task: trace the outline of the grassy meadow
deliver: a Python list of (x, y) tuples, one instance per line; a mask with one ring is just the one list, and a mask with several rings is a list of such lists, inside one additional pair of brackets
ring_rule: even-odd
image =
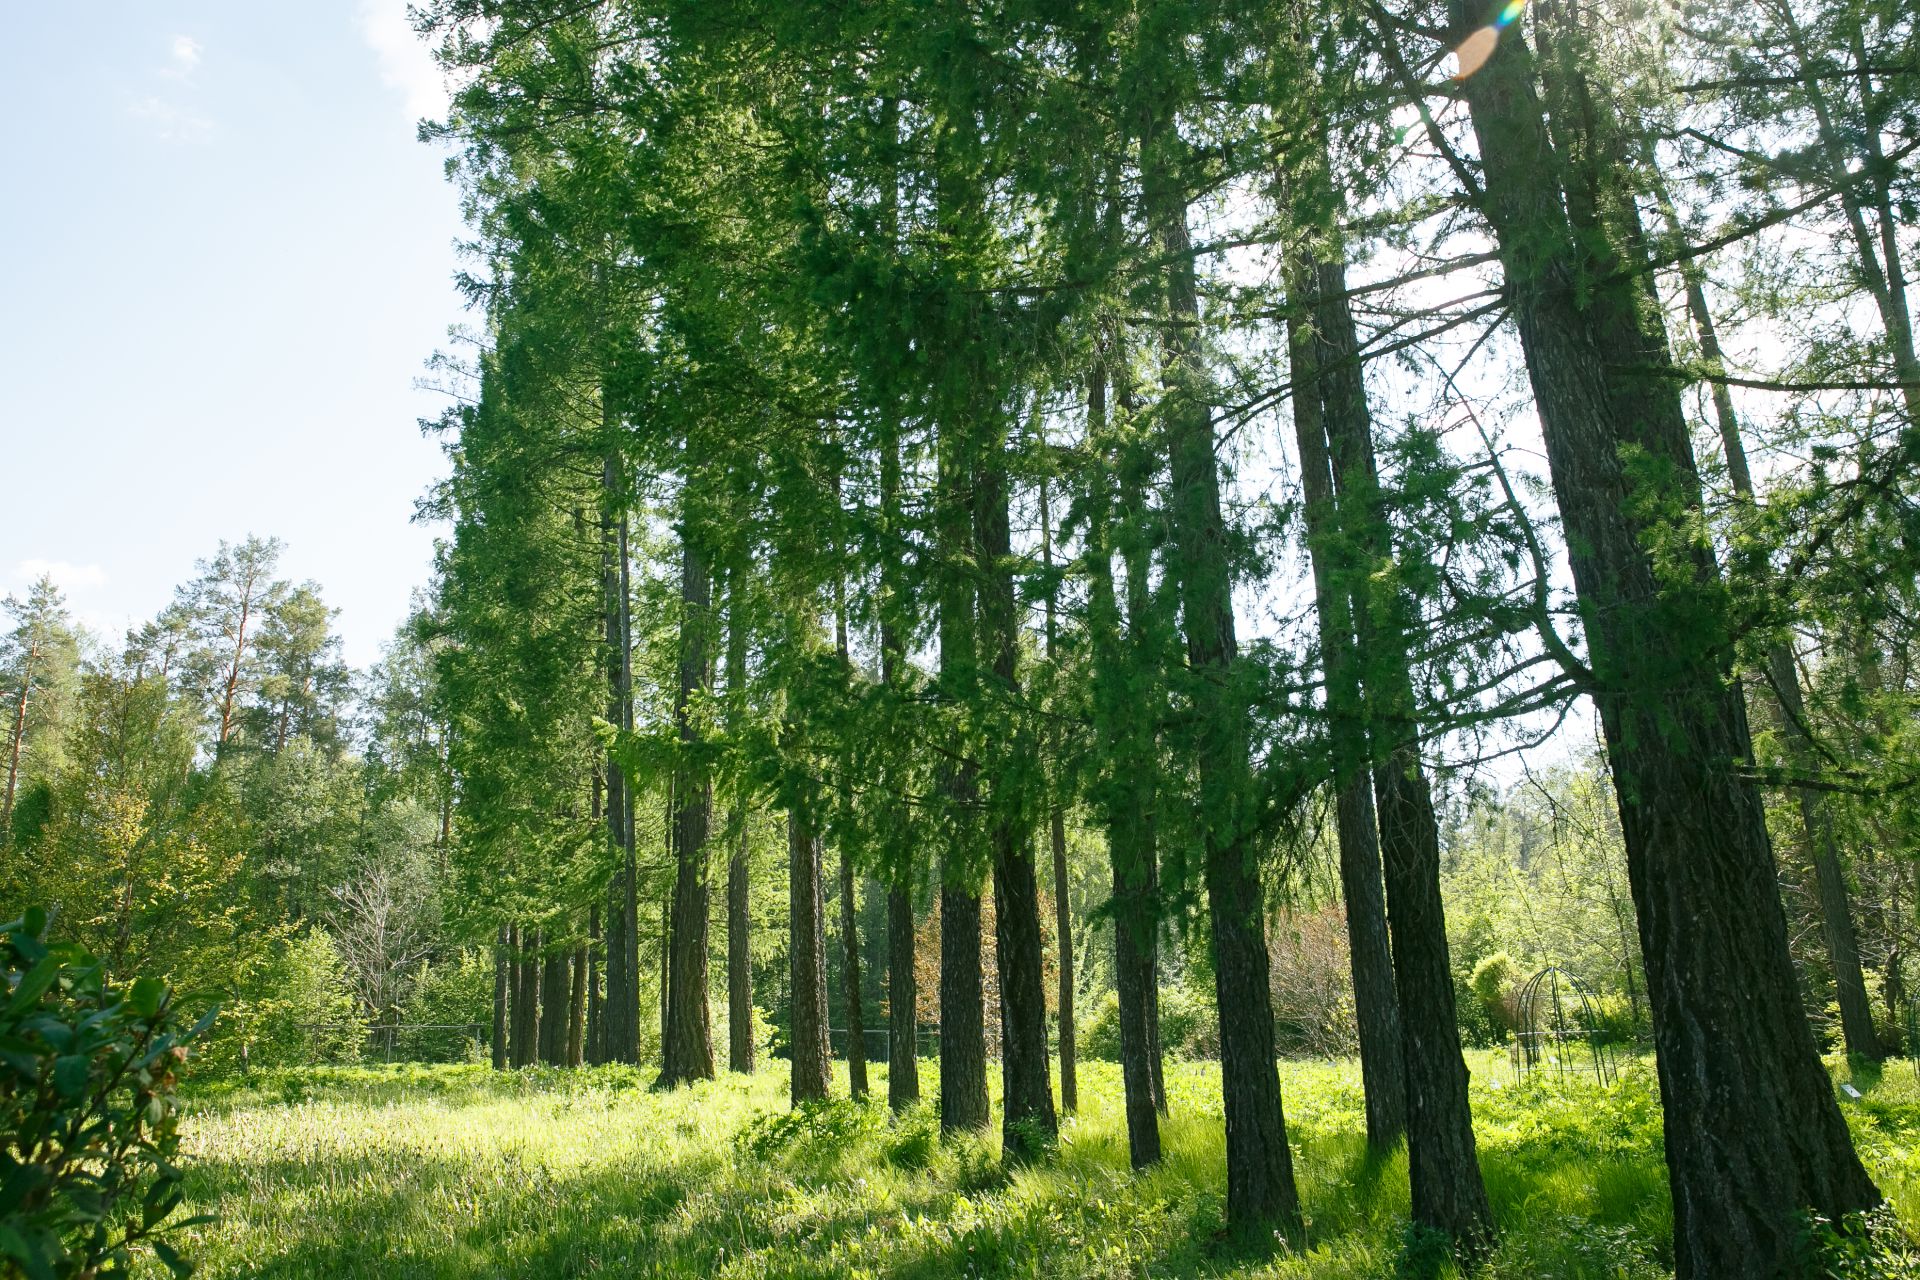
[[(206, 1277), (434, 1278), (624, 1276), (745, 1280), (823, 1277), (1378, 1277), (1405, 1271), (1423, 1248), (1406, 1230), (1405, 1154), (1376, 1162), (1365, 1154), (1357, 1063), (1283, 1063), (1283, 1084), (1308, 1222), (1304, 1240), (1251, 1242), (1222, 1237), (1223, 1140), (1215, 1063), (1169, 1063), (1165, 1163), (1141, 1178), (1128, 1174), (1117, 1066), (1082, 1065), (1082, 1113), (1064, 1125), (1057, 1157), (1042, 1166), (1003, 1171), (996, 1137), (941, 1143), (930, 1107), (893, 1121), (884, 1106), (884, 1066), (876, 1080), (881, 1101), (788, 1112), (784, 1066), (657, 1095), (631, 1067), (497, 1074), (482, 1066), (344, 1068), (268, 1074), (201, 1092), (185, 1130), (193, 1211), (220, 1215), (180, 1241)], [(1484, 1276), (1632, 1279), (1666, 1276), (1670, 1219), (1660, 1155), (1659, 1107), (1648, 1063), (1630, 1063), (1613, 1086), (1536, 1079), (1517, 1085), (1503, 1057), (1475, 1054), (1473, 1095), (1483, 1169), (1503, 1235)], [(1920, 1090), (1910, 1063), (1855, 1082), (1864, 1097), (1846, 1104), (1862, 1152), (1908, 1228), (1920, 1221)], [(1920, 1265), (1897, 1249), (1872, 1261), (1834, 1255), (1824, 1268), (1834, 1276), (1920, 1275)]]

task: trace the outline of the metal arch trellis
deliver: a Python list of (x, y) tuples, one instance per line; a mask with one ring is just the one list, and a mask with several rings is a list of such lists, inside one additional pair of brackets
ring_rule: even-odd
[[(1561, 1079), (1591, 1070), (1599, 1084), (1610, 1085), (1617, 1074), (1612, 1052), (1604, 1037), (1597, 1014), (1595, 995), (1584, 981), (1557, 966), (1550, 965), (1533, 974), (1521, 988), (1516, 1009), (1516, 1070), (1522, 1077), (1548, 1061)], [(1585, 1065), (1578, 1060), (1584, 1050)]]

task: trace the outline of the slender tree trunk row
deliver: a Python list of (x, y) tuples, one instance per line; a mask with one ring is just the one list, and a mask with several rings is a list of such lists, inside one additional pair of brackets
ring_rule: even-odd
[(490, 1049), (491, 1067), (496, 1070), (504, 1070), (508, 1065), (509, 1015), (513, 990), (511, 974), (511, 947), (510, 926), (502, 924), (497, 927), (494, 951), (495, 968)]
[[(738, 793), (730, 801), (727, 818), (728, 866), (727, 901), (729, 1048), (729, 1069), (748, 1074), (756, 1069), (750, 939), (750, 900), (747, 809)], [(744, 698), (747, 651), (747, 636), (741, 576), (737, 568), (730, 574), (726, 669), (727, 691), (737, 704)]]
[[(1366, 558), (1346, 579), (1360, 586), (1357, 607), (1351, 607), (1357, 652), (1365, 664), (1363, 720), (1367, 726), (1395, 990), (1398, 995), (1413, 1218), (1416, 1222), (1448, 1234), (1464, 1257), (1476, 1256), (1490, 1244), (1494, 1223), (1479, 1169), (1468, 1094), (1468, 1071), (1461, 1052), (1441, 891), (1438, 825), (1422, 763), (1408, 640), (1413, 624), (1389, 571), (1394, 553), (1372, 442), (1372, 425), (1341, 263), (1316, 262), (1308, 292), (1317, 299), (1307, 357), (1320, 403), (1337, 513), (1350, 545)], [(1356, 877), (1355, 889), (1365, 901), (1369, 867)], [(1384, 575), (1385, 591), (1367, 588)]]
[[(1010, 791), (1035, 772), (1029, 765), (1031, 743), (1017, 728), (999, 777), (992, 779), (990, 845), (995, 913), (996, 957), (1002, 1013), (1003, 1149), (1011, 1159), (1033, 1159), (1050, 1145), (1058, 1133), (1050, 1081), (1038, 883), (1030, 828), (1022, 820), (1019, 798)], [(974, 537), (979, 567), (979, 614), (983, 669), (991, 672), (991, 688), (1011, 709), (1022, 691), (1017, 669), (1018, 607), (1012, 574), (1008, 480), (999, 459), (1005, 454), (1002, 440), (985, 441), (987, 462), (975, 477)]]
[(567, 1065), (567, 1046), (571, 1021), (571, 950), (563, 951), (549, 946), (546, 954), (539, 960), (541, 976), (540, 989), (541, 1016), (539, 1022), (537, 1049), (539, 1060), (547, 1065)]
[(1219, 463), (1197, 331), (1200, 317), (1185, 199), (1173, 184), (1173, 157), (1178, 141), (1170, 120), (1150, 118), (1142, 136), (1146, 215), (1153, 238), (1168, 261), (1163, 280), (1170, 327), (1163, 340), (1167, 447), (1171, 480), (1168, 512), (1188, 660), (1195, 757), (1200, 781), (1204, 873), (1213, 943), (1217, 1006), (1234, 1014), (1221, 1019), (1222, 1090), (1226, 1124), (1228, 1222), (1241, 1231), (1272, 1223), (1297, 1231), (1301, 1213), (1278, 1080), (1264, 921), (1266, 902), (1255, 847), (1250, 712), (1234, 680), (1238, 651), (1232, 600), (1232, 573), (1221, 500)]
[[(623, 769), (610, 751), (605, 760), (605, 816), (612, 870), (607, 893), (606, 928), (606, 973), (601, 1051), (604, 1061), (639, 1063), (639, 989), (637, 873), (633, 805)], [(606, 510), (602, 527), (602, 583), (609, 722), (627, 730), (633, 727), (628, 529), (622, 469), (616, 454), (609, 452), (603, 463), (603, 485)]]
[[(672, 842), (676, 876), (667, 938), (663, 941), (668, 957), (662, 1072), (657, 1083), (662, 1087), (715, 1076), (708, 990), (708, 955), (710, 910), (708, 834), (712, 807), (712, 785), (703, 772), (689, 763), (677, 772), (673, 811)], [(682, 602), (681, 647), (675, 715), (681, 745), (691, 750), (697, 743), (690, 710), (692, 700), (711, 685), (710, 629), (711, 577), (691, 528), (682, 532)]]
[(822, 847), (805, 800), (792, 804), (788, 812), (789, 886), (790, 1039), (792, 1068), (790, 1093), (793, 1104), (828, 1098), (831, 1081), (825, 949), (825, 913), (822, 886)]
[(8, 752), (8, 769), (4, 800), (0, 805), (0, 833), (10, 829), (15, 802), (19, 770), (26, 733), (29, 698), (32, 685), (34, 664), (39, 652), (37, 645), (30, 645), (24, 654), (20, 679), (20, 687), (16, 698)]
[[(1294, 392), (1293, 414), (1301, 464), (1329, 717), (1339, 868), (1348, 932), (1369, 1146), (1381, 1152), (1398, 1142), (1406, 1131), (1406, 1073), (1398, 995), (1395, 986), (1373, 794), (1367, 762), (1368, 749), (1352, 593), (1338, 563), (1338, 514), (1319, 383), (1319, 354), (1310, 316), (1295, 313), (1290, 321)], [(1290, 292), (1301, 298), (1324, 288), (1306, 255), (1298, 253)]]
[[(1047, 825), (1053, 876), (1057, 965), (1057, 1006), (1061, 1112), (1072, 1115), (1078, 1108), (1074, 959), (1071, 900), (1065, 825), (1065, 808), (1058, 793), (1064, 785), (1059, 777), (1059, 761), (1050, 761), (1049, 784), (1055, 793), (1049, 797)], [(1045, 598), (1045, 657), (1050, 666), (1058, 664), (1057, 592), (1052, 585), (1053, 552), (1051, 495), (1044, 474), (1039, 487), (1042, 562), (1050, 583)], [(1049, 745), (1056, 755), (1060, 749), (1054, 734), (1049, 734)]]
[[(1124, 1106), (1132, 1168), (1142, 1169), (1160, 1160), (1159, 1101), (1151, 1059), (1154, 1044), (1150, 1026), (1151, 991), (1157, 986), (1154, 958), (1157, 913), (1153, 895), (1155, 848), (1152, 790), (1158, 769), (1151, 712), (1141, 714), (1137, 681), (1143, 675), (1121, 635), (1121, 612), (1113, 582), (1110, 507), (1114, 498), (1105, 470), (1096, 472), (1088, 505), (1087, 555), (1089, 578), (1088, 626), (1092, 644), (1096, 742), (1107, 767), (1096, 789), (1105, 820), (1109, 859)], [(1089, 384), (1089, 438), (1097, 442), (1105, 432), (1107, 416), (1106, 363), (1097, 365)], [(1133, 572), (1137, 561), (1128, 561), (1129, 595), (1136, 596)]]

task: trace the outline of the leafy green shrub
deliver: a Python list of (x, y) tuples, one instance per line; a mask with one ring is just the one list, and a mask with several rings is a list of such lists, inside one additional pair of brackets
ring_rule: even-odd
[(235, 1001), (223, 1023), (223, 1033), (214, 1039), (214, 1070), (225, 1071), (244, 1064), (253, 1067), (298, 1066), (350, 1063), (359, 1060), (366, 1037), (366, 1023), (333, 942), (323, 931), (313, 930), (294, 938), (272, 963), (263, 981), (249, 985), (256, 992)]
[(1628, 1044), (1648, 1033), (1645, 1016), (1636, 1017), (1632, 1004), (1624, 994), (1609, 992), (1593, 997), (1593, 1029), (1604, 1044)]
[(1219, 1056), (1219, 1038), (1218, 1023), (1211, 995), (1199, 995), (1185, 987), (1161, 987), (1159, 1001), (1159, 1029), (1163, 1051), (1172, 1056), (1190, 1059), (1213, 1059)]
[(922, 1170), (930, 1164), (939, 1142), (938, 1115), (932, 1106), (913, 1107), (898, 1118), (883, 1148), (888, 1165), (901, 1170)]
[(803, 1102), (788, 1111), (763, 1115), (741, 1133), (741, 1145), (755, 1157), (765, 1160), (790, 1151), (806, 1153), (824, 1148), (842, 1150), (861, 1137), (879, 1133), (886, 1125), (885, 1109), (864, 1101), (835, 1099)]
[(1120, 1059), (1119, 1019), (1117, 993), (1109, 989), (1094, 1007), (1090, 1015), (1076, 1028), (1077, 1037), (1076, 1048), (1080, 1056), (1094, 1060), (1116, 1062)]
[(1920, 1280), (1920, 1242), (1903, 1226), (1893, 1206), (1884, 1205), (1868, 1214), (1855, 1216), (1841, 1227), (1815, 1218), (1808, 1225), (1804, 1247), (1815, 1265), (1809, 1270), (1833, 1280)]
[(162, 1235), (205, 1219), (168, 1222), (182, 1201), (181, 1172), (172, 1161), (178, 1146), (175, 1072), (187, 1055), (186, 1047), (214, 1018), (211, 1010), (186, 1033), (178, 1030), (171, 990), (159, 978), (140, 978), (124, 990), (106, 984), (102, 964), (74, 943), (47, 943), (45, 910), (35, 907), (24, 918), (0, 927), (0, 955), (8, 989), (0, 1009), (0, 1108), (5, 1108), (0, 1140), (0, 1276), (42, 1280), (124, 1273), (138, 1247), (148, 1247), (178, 1276), (192, 1270)]
[[(1160, 991), (1160, 1030), (1163, 1053), (1172, 1058), (1212, 1059), (1218, 1056), (1218, 1026), (1211, 1000), (1198, 996), (1181, 987), (1162, 987)], [(1117, 995), (1110, 990), (1094, 1009), (1091, 1019), (1077, 1029), (1076, 1048), (1081, 1055), (1095, 1060), (1118, 1061), (1120, 1057), (1119, 1022)]]
[(1457, 1026), (1462, 1045), (1466, 1048), (1493, 1048), (1501, 1046), (1507, 1039), (1505, 1028), (1495, 1025), (1486, 1008), (1474, 993), (1469, 973), (1456, 970), (1453, 979)]
[(1514, 1006), (1515, 992), (1522, 980), (1521, 972), (1516, 962), (1503, 950), (1483, 957), (1474, 967), (1469, 985), (1476, 1000), (1485, 1012), (1489, 1023), (1503, 1037), (1514, 1029), (1516, 1021)]
[(491, 1028), (494, 969), (492, 956), (478, 949), (468, 949), (438, 965), (424, 960), (410, 992), (399, 1013), (399, 1021), (411, 1028), (399, 1034), (396, 1048), (401, 1059), (420, 1062), (454, 1062), (474, 1060), (484, 1055), (483, 1043)]

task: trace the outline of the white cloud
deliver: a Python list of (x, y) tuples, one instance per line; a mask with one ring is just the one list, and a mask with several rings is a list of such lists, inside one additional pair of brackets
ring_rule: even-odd
[(12, 577), (24, 586), (36, 582), (43, 576), (51, 576), (62, 589), (69, 591), (79, 588), (99, 587), (105, 585), (108, 576), (104, 568), (96, 563), (77, 565), (64, 561), (30, 557), (15, 564)]
[(162, 76), (175, 79), (187, 79), (200, 63), (204, 47), (195, 39), (186, 35), (175, 35), (170, 45), (171, 65), (161, 71)]
[(129, 116), (150, 126), (158, 138), (164, 141), (184, 143), (202, 143), (209, 138), (213, 129), (213, 121), (201, 113), (153, 95), (129, 98), (127, 109)]
[(416, 34), (408, 17), (408, 0), (361, 0), (355, 19), (363, 40), (377, 55), (382, 83), (403, 93), (408, 114), (413, 118), (441, 118), (446, 114), (449, 102), (445, 79), (429, 45)]
[[(130, 94), (126, 101), (127, 113), (131, 118), (148, 126), (161, 141), (183, 143), (202, 143), (212, 134), (213, 122), (209, 117), (167, 96), (148, 94)], [(202, 61), (203, 47), (199, 41), (189, 35), (179, 34), (172, 37), (169, 47), (169, 62), (152, 73), (161, 80), (174, 82), (181, 92), (192, 94), (192, 77)]]

